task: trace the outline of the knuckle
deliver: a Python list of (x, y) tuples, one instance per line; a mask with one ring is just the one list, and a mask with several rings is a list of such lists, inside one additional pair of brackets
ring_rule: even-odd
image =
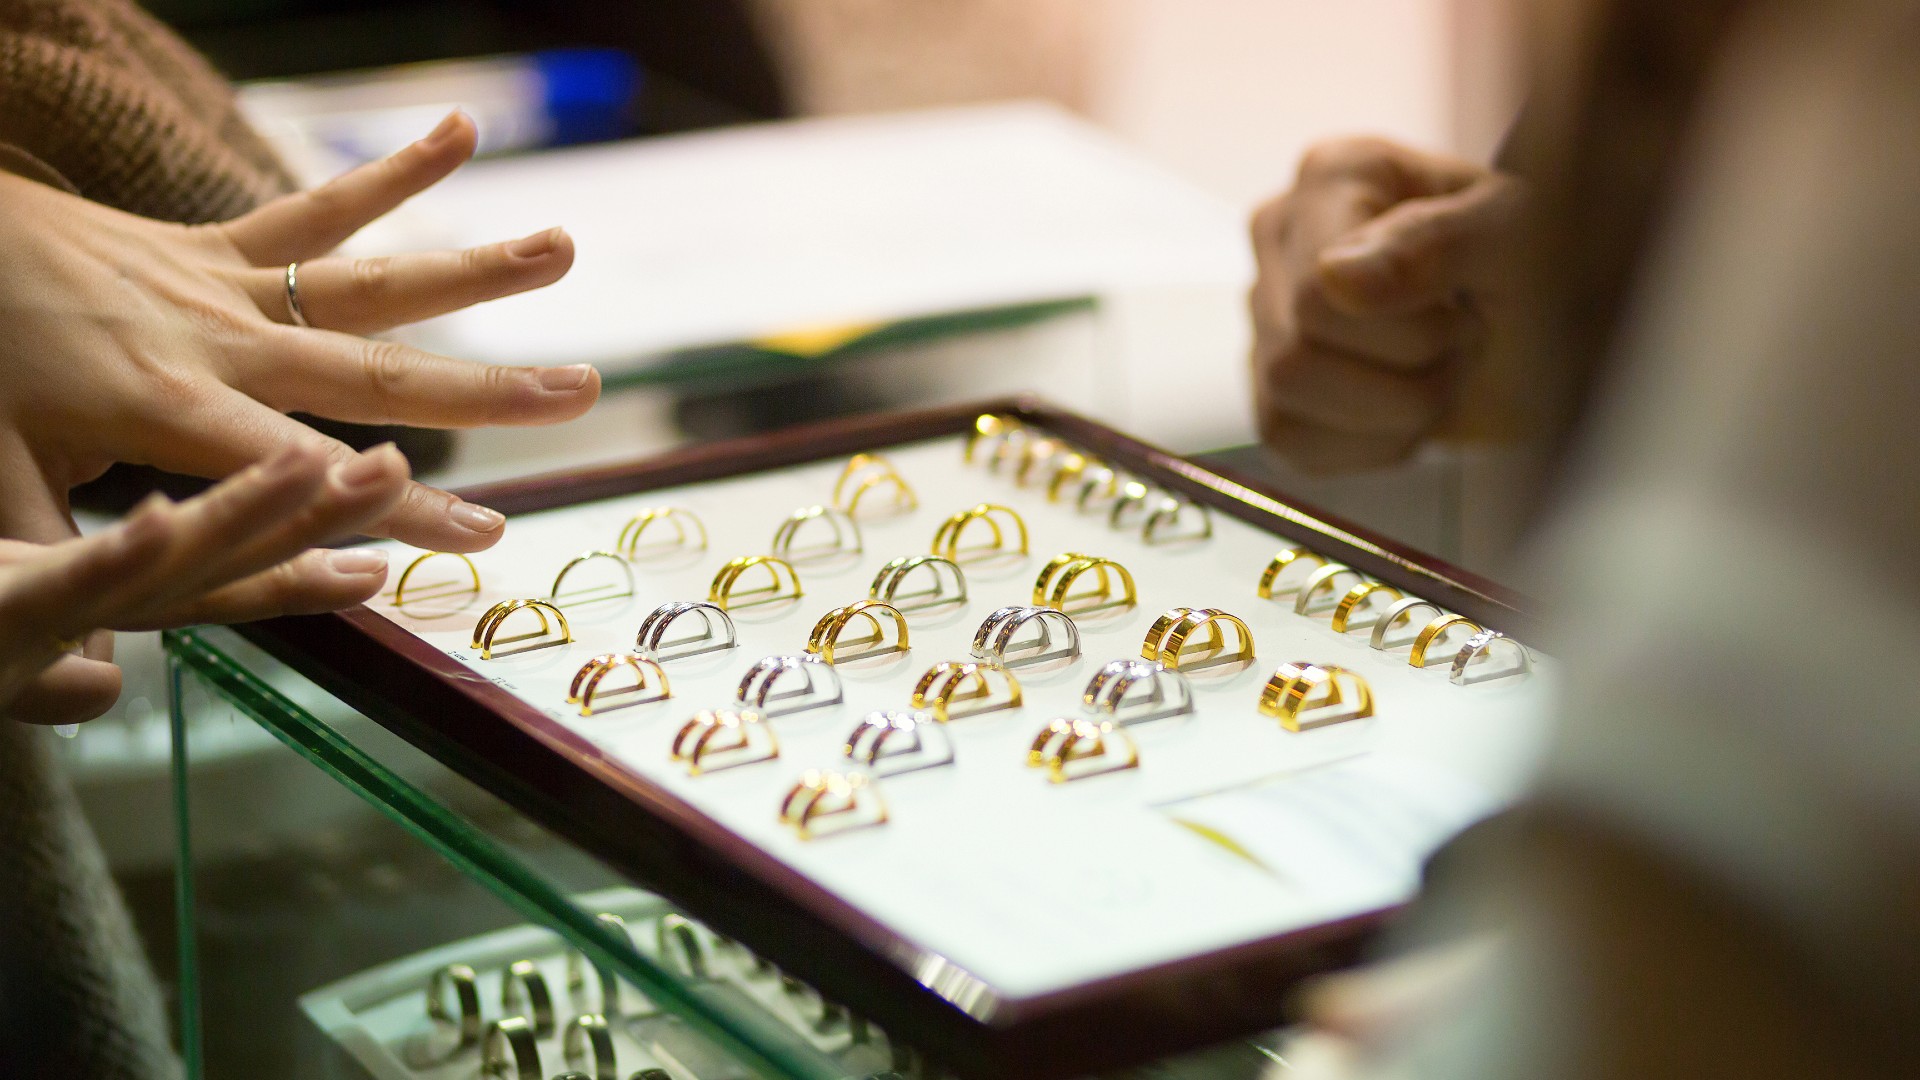
[(383, 296), (393, 285), (394, 261), (388, 257), (355, 259), (351, 264), (350, 275), (351, 288), (360, 294), (371, 297)]
[(339, 180), (323, 184), (297, 197), (300, 201), (298, 208), (304, 217), (323, 223), (331, 223), (345, 217), (351, 201)]
[(1266, 201), (1256, 208), (1250, 219), (1249, 230), (1256, 241), (1266, 239), (1277, 239), (1285, 234), (1291, 215), (1292, 198), (1290, 193), (1283, 193)]
[(382, 416), (393, 416), (393, 403), (402, 395), (418, 369), (418, 360), (411, 351), (394, 343), (370, 340), (361, 344), (361, 362), (371, 399), (379, 405)]
[(1300, 178), (1303, 183), (1314, 183), (1361, 174), (1375, 174), (1391, 159), (1395, 148), (1387, 140), (1372, 136), (1348, 136), (1321, 141), (1308, 148), (1300, 162)]

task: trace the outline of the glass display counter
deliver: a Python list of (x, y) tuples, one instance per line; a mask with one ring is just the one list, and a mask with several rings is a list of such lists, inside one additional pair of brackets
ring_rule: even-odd
[[(179, 863), (179, 1011), (189, 1077), (360, 1077), (663, 1080), (781, 1077), (827, 1080), (944, 1075), (915, 1052), (912, 1032), (888, 1032), (819, 996), (738, 945), (722, 939), (442, 766), (227, 630), (197, 629), (167, 634)], [(1279, 1066), (1273, 1039), (1252, 1039), (1132, 1071), (1131, 1076), (1251, 1079)], [(234, 735), (255, 726), (274, 737), (270, 744)], [(245, 786), (220, 779), (243, 771)]]

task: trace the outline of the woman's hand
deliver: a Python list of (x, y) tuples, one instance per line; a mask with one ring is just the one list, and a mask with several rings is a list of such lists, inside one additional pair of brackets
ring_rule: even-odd
[(312, 434), (191, 500), (175, 504), (156, 494), (116, 526), (95, 535), (48, 545), (0, 540), (0, 714), (34, 723), (77, 723), (110, 709), (120, 691), (120, 671), (110, 663), (110, 629), (145, 630), (205, 622), (230, 622), (335, 609), (364, 601), (378, 591), (388, 574), (384, 553), (367, 550), (306, 550), (313, 544), (357, 532), (392, 514), (406, 496), (410, 481), (405, 460), (390, 444), (330, 463), (330, 450)]
[(1327, 471), (1387, 465), (1403, 458), (1438, 424), (1450, 401), (1453, 379), (1486, 341), (1485, 317), (1498, 317), (1501, 273), (1520, 201), (1516, 182), (1472, 163), (1417, 152), (1382, 140), (1350, 139), (1317, 145), (1304, 157), (1295, 188), (1260, 208), (1251, 228), (1260, 273), (1249, 297), (1255, 335), (1253, 360), (1256, 413), (1263, 441), (1304, 468)]
[[(359, 336), (552, 283), (571, 267), (572, 241), (559, 229), (473, 250), (359, 260), (326, 257), (344, 239), (450, 173), (472, 155), (476, 134), (470, 120), (456, 112), (425, 139), (313, 191), (286, 196), (230, 223), (187, 227), (136, 217), (0, 172), (0, 517), (0, 535), (51, 542), (72, 535), (65, 493), (120, 461), (210, 478), (226, 477), (314, 432), (283, 414), (296, 411), (347, 421), (441, 427), (553, 423), (583, 414), (598, 396), (598, 377), (590, 367), (514, 368), (461, 362)], [(504, 524), (500, 514), (413, 483), (399, 502), (366, 528), (427, 549), (474, 551), (495, 543)], [(296, 261), (299, 308), (312, 328), (293, 326), (285, 267)], [(338, 464), (354, 459), (348, 446), (326, 440), (325, 451)]]

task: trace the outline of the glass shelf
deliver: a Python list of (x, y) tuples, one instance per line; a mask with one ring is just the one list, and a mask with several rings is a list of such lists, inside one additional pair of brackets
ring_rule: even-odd
[[(367, 1064), (367, 1034), (328, 1037), (301, 1012), (300, 999), (360, 985), (498, 941), (522, 941), (529, 932), (625, 982), (650, 1013), (671, 1019), (678, 1047), (669, 1076), (755, 1076), (823, 1080), (940, 1075), (897, 1041), (815, 999), (811, 1018), (779, 1003), (803, 1000), (807, 990), (692, 923), (714, 955), (738, 954), (731, 969), (762, 977), (730, 979), (662, 954), (652, 931), (667, 908), (570, 844), (541, 828), (232, 633), (215, 627), (167, 633), (179, 864), (179, 955), (181, 1037), (190, 1077), (273, 1075), (292, 1078), (385, 1075)], [(1249, 1039), (1127, 1075), (1222, 1080), (1258, 1077), (1278, 1059), (1265, 1042)], [(236, 756), (233, 729), (251, 724), (274, 739)], [(626, 895), (627, 928), (602, 919), (609, 895)], [(247, 772), (253, 784), (207, 783), (208, 769)], [(425, 981), (415, 977), (406, 996), (425, 1020)], [(470, 1047), (462, 1077), (479, 1075), (479, 1047)], [(351, 1054), (354, 1038), (364, 1044), (357, 1064), (341, 1066)], [(698, 1045), (699, 1073), (686, 1064), (689, 1045)], [(393, 1075), (436, 1077), (452, 1073), (425, 1071)], [(201, 760), (196, 744), (220, 751)]]

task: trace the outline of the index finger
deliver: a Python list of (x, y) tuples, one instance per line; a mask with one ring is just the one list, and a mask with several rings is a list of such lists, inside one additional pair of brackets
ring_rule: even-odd
[(356, 232), (447, 176), (472, 156), (477, 144), (477, 132), (471, 119), (459, 111), (449, 114), (430, 135), (385, 158), (360, 166), (319, 187), (278, 198), (230, 222), (213, 226), (254, 266), (274, 266), (314, 258), (329, 253)]

